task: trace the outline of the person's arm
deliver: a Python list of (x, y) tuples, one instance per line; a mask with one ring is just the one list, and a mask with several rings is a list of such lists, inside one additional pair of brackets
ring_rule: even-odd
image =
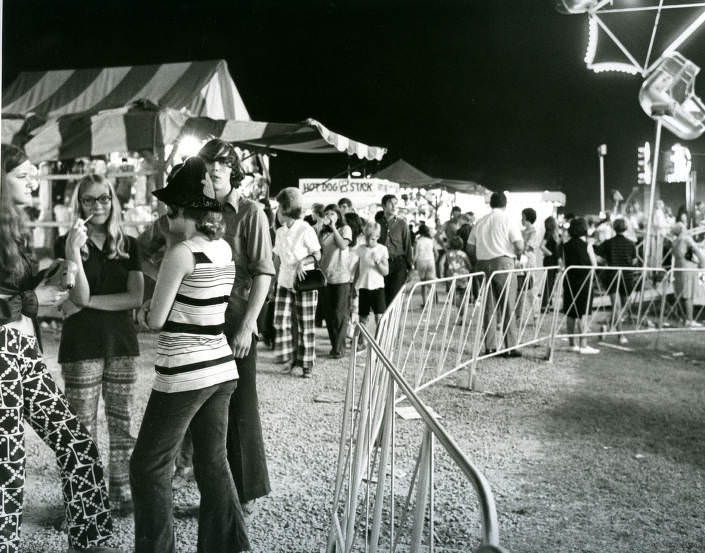
[(524, 244), (523, 240), (519, 239), (512, 242), (512, 243), (516, 257), (518, 258), (523, 254), (524, 248)]
[(83, 220), (79, 218), (74, 222), (66, 237), (65, 248), (65, 258), (75, 263), (77, 267), (74, 286), (69, 293), (70, 300), (77, 306), (82, 308), (87, 306), (90, 299), (90, 290), (81, 255), (81, 247), (84, 246), (87, 240), (87, 232)]
[(192, 252), (185, 245), (177, 244), (166, 252), (161, 264), (153, 296), (145, 319), (150, 329), (157, 330), (163, 327), (173, 304), (182, 281), (185, 277), (193, 272), (195, 265)]
[(596, 266), (597, 264), (595, 253), (591, 244), (587, 243), (587, 252), (590, 259), (590, 263), (592, 266)]
[(142, 272), (153, 280), (156, 280), (158, 273), (161, 259), (166, 249), (170, 246), (165, 228), (168, 228), (168, 221), (166, 221), (166, 216), (162, 216), (154, 222), (143, 232), (137, 238), (138, 245), (143, 254), (141, 266)]
[(407, 266), (410, 270), (413, 266), (413, 255), (411, 242), (411, 238), (409, 228), (406, 222), (407, 221), (403, 221), (402, 234), (402, 242), (404, 249)]
[(551, 251), (546, 247), (547, 241), (546, 239), (545, 239), (541, 241), (540, 247), (541, 251), (544, 256), (544, 257), (551, 256), (553, 255)]
[(334, 240), (337, 247), (341, 250), (347, 249), (351, 240), (351, 231), (349, 232), (350, 238), (347, 238), (343, 235), (346, 234), (346, 228), (349, 229), (351, 228), (343, 225), (340, 230), (334, 226), (336, 225), (331, 225)]
[(128, 272), (127, 281), (126, 292), (91, 296), (85, 307), (98, 310), (109, 311), (121, 311), (133, 309), (141, 306), (143, 300), (144, 288), (144, 278), (141, 270), (132, 270)]
[(688, 245), (692, 250), (695, 256), (699, 260), (698, 265), (701, 269), (705, 268), (705, 254), (698, 246), (690, 236), (688, 236)]
[(385, 247), (385, 249), (380, 256), (375, 262), (376, 266), (380, 272), (383, 276), (387, 276), (389, 273), (389, 264), (388, 251)]
[(239, 359), (246, 357), (252, 344), (252, 336), (259, 333), (257, 319), (267, 298), (275, 269), (272, 260), (272, 247), (266, 215), (263, 210), (256, 210), (251, 218), (244, 220), (242, 224), (245, 225), (246, 234), (244, 238), (248, 260), (248, 270), (253, 277), (245, 311), (236, 327), (231, 346), (235, 357)]

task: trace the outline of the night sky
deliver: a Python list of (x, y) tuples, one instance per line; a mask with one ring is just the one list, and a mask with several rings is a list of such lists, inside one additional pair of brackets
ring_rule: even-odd
[[(5, 0), (3, 18), (3, 83), (8, 84), (20, 71), (126, 65), (224, 58), (253, 120), (290, 122), (313, 117), (343, 134), (390, 150), (382, 165), (401, 157), (433, 176), (475, 180), (493, 190), (564, 190), (570, 210), (596, 213), (599, 201), (597, 145), (607, 143), (609, 151), (606, 160), (607, 189), (618, 188), (625, 197), (636, 182), (636, 147), (646, 140), (653, 141), (653, 122), (641, 112), (637, 97), (642, 78), (616, 73), (594, 74), (583, 63), (587, 38), (586, 17), (557, 14), (550, 0), (349, 0), (174, 1), (169, 2), (133, 1)], [(345, 156), (288, 156), (275, 159), (275, 184), (294, 184), (297, 176), (330, 176), (346, 169)], [(652, 16), (612, 16), (610, 22), (643, 61), (653, 20)], [(662, 47), (700, 11), (674, 10), (663, 19), (655, 48)], [(705, 25), (679, 51), (700, 65), (705, 65)], [(617, 0), (616, 5), (655, 5), (657, 0)], [(705, 138), (688, 144), (693, 152), (705, 154)], [(705, 183), (705, 156), (694, 156), (702, 179)], [(695, 90), (705, 97), (705, 76), (700, 77)], [(662, 150), (677, 141), (665, 131)], [(597, 55), (610, 58), (610, 48), (600, 48)]]

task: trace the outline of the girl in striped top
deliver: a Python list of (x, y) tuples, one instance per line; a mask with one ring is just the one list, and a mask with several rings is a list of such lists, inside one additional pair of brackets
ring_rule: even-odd
[(224, 227), (221, 212), (203, 162), (198, 158), (190, 158), (171, 174), (166, 188), (153, 193), (168, 206), (169, 231), (186, 239), (167, 250), (161, 265), (150, 307), (141, 312), (140, 319), (152, 329), (161, 329), (157, 347), (156, 376), (130, 464), (130, 473), (135, 512), (135, 553), (174, 553), (175, 547), (171, 482), (175, 458), (187, 429), (192, 429), (194, 474), (201, 494), (202, 515), (199, 519), (199, 550), (211, 553), (231, 553), (250, 549), (243, 514), (226, 456), (226, 438), (229, 404), (238, 376), (232, 352), (223, 332), (225, 311), (234, 281), (235, 268), (230, 247), (222, 238)]

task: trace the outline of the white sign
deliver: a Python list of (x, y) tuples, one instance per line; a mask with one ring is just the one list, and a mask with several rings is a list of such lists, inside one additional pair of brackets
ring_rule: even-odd
[(343, 197), (349, 198), (356, 209), (380, 203), (382, 196), (389, 194), (399, 195), (400, 189), (398, 184), (383, 179), (367, 178), (353, 178), (351, 179), (299, 179), (299, 188), (302, 192), (304, 208), (308, 208), (314, 203), (329, 204), (336, 203)]

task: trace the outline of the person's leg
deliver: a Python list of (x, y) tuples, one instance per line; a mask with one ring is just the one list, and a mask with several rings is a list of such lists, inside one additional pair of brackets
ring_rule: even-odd
[(98, 441), (97, 430), (97, 415), (105, 365), (105, 359), (91, 359), (68, 363), (61, 363), (61, 370), (65, 385), (64, 392), (71, 407), (96, 442)]
[(137, 378), (135, 357), (113, 357), (106, 360), (103, 381), (103, 394), (110, 441), (109, 468), (109, 495), (114, 507), (121, 507), (120, 503), (126, 502), (130, 503), (129, 461), (137, 436), (137, 431), (134, 419), (135, 411), (135, 390)]
[(328, 284), (320, 290), (320, 296), (321, 300), (317, 306), (317, 311), (321, 308), (326, 324), (326, 328), (331, 346), (331, 353), (335, 352), (336, 334), (336, 328), (334, 324), (335, 312), (335, 292), (334, 287), (335, 285)]
[(489, 351), (496, 351), (497, 347), (496, 331), (497, 323), (497, 310), (495, 291), (495, 285), (489, 281), (490, 276), (492, 272), (487, 261), (483, 261), (479, 263), (485, 274), (486, 292), (486, 298), (485, 309), (483, 315), (483, 328), (485, 335), (485, 348)]
[(25, 463), (22, 374), (24, 360), (22, 352), (28, 344), (26, 339), (19, 338), (19, 333), (0, 328), (0, 391), (2, 402), (0, 409), (0, 490), (3, 500), (0, 515), (0, 551), (11, 553), (19, 553), (20, 531), (23, 507), (23, 494), (25, 479)]
[(576, 343), (574, 335), (575, 333), (576, 319), (568, 315), (566, 318), (569, 344), (570, 347), (575, 347)]
[(275, 359), (279, 362), (291, 362), (294, 354), (294, 345), (291, 327), (291, 320), (293, 293), (284, 287), (278, 286), (276, 291), (275, 304), (274, 324), (275, 330)]
[(213, 392), (209, 389), (177, 393), (167, 393), (152, 391), (146, 408), (136, 443), (130, 461), (130, 481), (134, 505), (135, 531), (135, 553), (175, 553), (172, 487), (171, 483), (174, 460), (183, 437), (196, 412)]
[(202, 553), (229, 553), (249, 550), (250, 546), (243, 514), (226, 456), (226, 443), (228, 411), (236, 381), (232, 381), (215, 386), (212, 393), (195, 414), (191, 423), (194, 446), (194, 472), (201, 496), (199, 515), (198, 539), (197, 552)]
[(72, 548), (80, 550), (99, 545), (112, 536), (112, 517), (99, 454), (95, 443), (87, 429), (71, 410), (64, 394), (59, 390), (41, 358), (39, 350), (36, 345), (33, 352), (25, 352), (26, 361), (23, 368), (24, 415), (40, 438), (55, 451), (62, 483), (63, 497), (66, 511), (69, 543)]
[[(503, 289), (501, 310), (502, 316), (502, 329), (504, 337), (504, 343), (507, 348), (512, 348), (517, 345), (518, 337), (516, 305), (517, 307), (517, 280), (515, 274), (501, 274), (497, 281), (497, 286)], [(512, 267), (508, 264), (500, 266), (500, 270), (506, 270)]]
[(294, 303), (296, 308), (297, 326), (299, 333), (298, 344), (296, 350), (296, 358), (295, 365), (302, 367), (305, 376), (310, 375), (315, 364), (315, 309), (317, 304), (318, 294), (317, 290), (296, 292), (296, 298)]
[(586, 324), (586, 316), (582, 316), (576, 319), (576, 332), (579, 336), (577, 342), (580, 348), (583, 348), (587, 346), (587, 338), (584, 336), (580, 336), (585, 332)]
[(340, 355), (344, 354), (346, 331), (348, 325), (349, 317), (350, 288), (348, 284), (336, 284), (332, 285), (333, 295), (330, 308), (332, 311), (329, 324), (334, 325), (335, 335), (335, 340), (333, 344), (333, 350)]
[(243, 358), (235, 358), (239, 377), (238, 384), (232, 395), (229, 406), (227, 437), (227, 457), (238, 494), (243, 504), (268, 494), (271, 490), (259, 412), (256, 379), (256, 366), (257, 362), (256, 341), (253, 339), (248, 355)]

